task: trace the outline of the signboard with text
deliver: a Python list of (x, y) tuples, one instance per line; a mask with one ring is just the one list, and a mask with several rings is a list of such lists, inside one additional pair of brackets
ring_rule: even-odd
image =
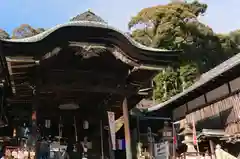
[(114, 112), (109, 112), (108, 110), (107, 114), (108, 113), (109, 126), (111, 138), (112, 144), (112, 150), (116, 150), (116, 141), (115, 126), (115, 116)]
[(169, 144), (166, 140), (166, 142), (156, 143), (154, 145), (154, 155), (156, 159), (168, 159), (169, 155)]

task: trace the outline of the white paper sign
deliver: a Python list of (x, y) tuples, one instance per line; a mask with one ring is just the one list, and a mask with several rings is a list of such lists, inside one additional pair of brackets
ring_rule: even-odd
[(115, 150), (116, 150), (116, 142), (115, 127), (115, 116), (114, 112), (107, 112), (108, 114), (109, 125), (111, 137), (112, 145), (112, 149)]
[(158, 159), (167, 159), (169, 155), (169, 146), (168, 142), (161, 142), (163, 143), (158, 143), (154, 144), (155, 158)]

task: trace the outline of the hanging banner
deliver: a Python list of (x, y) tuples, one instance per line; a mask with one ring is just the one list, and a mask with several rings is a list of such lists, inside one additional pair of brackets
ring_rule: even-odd
[(173, 134), (173, 143), (175, 147), (178, 147), (178, 141), (177, 136), (176, 129), (174, 124), (172, 124)]
[(112, 145), (112, 150), (116, 150), (116, 138), (115, 131), (116, 133), (115, 128), (116, 130), (115, 125), (115, 116), (114, 112), (107, 112), (108, 114), (109, 125), (111, 137)]
[(167, 141), (166, 142), (156, 143), (154, 145), (154, 155), (156, 159), (168, 159), (169, 157), (169, 145)]
[(119, 117), (115, 122), (115, 133), (119, 131), (124, 124), (124, 120), (123, 116)]
[(147, 130), (147, 138), (149, 143), (150, 143), (154, 142), (153, 135), (152, 137), (152, 132), (150, 127), (148, 127)]
[(196, 130), (194, 117), (192, 115), (192, 122), (193, 136), (193, 144), (195, 145), (199, 144), (197, 142), (197, 137)]

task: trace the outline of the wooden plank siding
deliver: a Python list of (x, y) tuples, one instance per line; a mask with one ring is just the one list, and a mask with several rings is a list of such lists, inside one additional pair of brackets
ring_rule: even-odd
[(195, 123), (218, 116), (220, 121), (221, 119), (221, 123), (226, 132), (230, 134), (240, 133), (240, 77), (239, 77), (223, 85), (191, 101), (189, 101), (185, 104), (177, 108), (173, 111), (173, 118), (176, 122), (177, 118), (179, 120), (183, 120), (183, 118), (188, 122), (192, 122), (192, 117), (194, 116)]
[(187, 111), (187, 107), (186, 104), (183, 105), (173, 110), (174, 111), (173, 114), (174, 114), (173, 119), (175, 120), (181, 118), (181, 117), (186, 115)]
[(230, 93), (228, 87), (228, 85), (226, 84), (223, 85), (207, 93), (206, 94), (207, 102), (211, 102)]

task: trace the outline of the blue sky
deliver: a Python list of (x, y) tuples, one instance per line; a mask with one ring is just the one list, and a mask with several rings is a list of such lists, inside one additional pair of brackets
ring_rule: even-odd
[[(79, 13), (81, 13), (90, 9), (94, 12), (100, 16), (105, 20), (111, 25), (118, 28), (123, 31), (127, 31), (127, 24), (131, 16), (133, 16), (139, 11), (143, 8), (159, 4), (165, 4), (169, 2), (169, 0), (1, 0), (0, 11), (0, 28), (10, 32), (16, 27), (22, 24), (28, 23), (34, 27), (40, 27), (49, 28), (57, 24), (66, 22), (72, 17)], [(225, 33), (235, 29), (240, 28), (240, 20), (239, 18), (240, 12), (239, 8), (240, 4), (240, 0), (200, 0), (203, 2), (207, 3), (209, 7), (208, 11), (204, 17), (200, 17), (202, 21), (207, 24), (214, 29), (215, 32), (223, 32)]]

